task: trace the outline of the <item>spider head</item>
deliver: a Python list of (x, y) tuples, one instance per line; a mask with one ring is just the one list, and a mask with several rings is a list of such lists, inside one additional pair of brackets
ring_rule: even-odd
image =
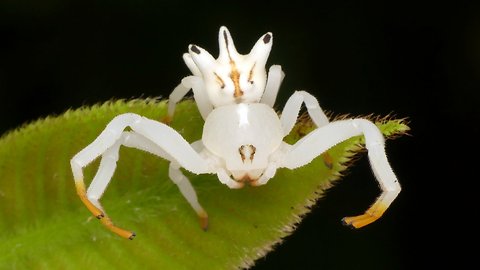
[(229, 104), (259, 102), (265, 89), (267, 75), (265, 67), (272, 45), (272, 33), (265, 33), (256, 43), (248, 55), (239, 54), (236, 49), (229, 31), (226, 27), (222, 26), (219, 32), (219, 42), (220, 50), (218, 59), (214, 59), (212, 55), (205, 50), (196, 45), (189, 45), (189, 53), (184, 54), (183, 58), (186, 64), (194, 75), (203, 78), (205, 89), (212, 104), (216, 107)]

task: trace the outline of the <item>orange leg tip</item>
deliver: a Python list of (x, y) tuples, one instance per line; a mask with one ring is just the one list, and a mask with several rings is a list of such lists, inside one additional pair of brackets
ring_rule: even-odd
[(331, 170), (332, 168), (333, 170), (333, 161), (332, 157), (327, 153), (329, 152), (325, 152), (322, 156), (324, 164), (327, 168)]
[(127, 231), (124, 230), (119, 228), (114, 228), (116, 229), (111, 229), (112, 231), (123, 238), (127, 239), (132, 240), (136, 237), (136, 233), (135, 232)]
[(343, 225), (347, 226), (351, 228), (355, 228), (352, 224), (352, 217), (343, 217), (341, 221)]
[(360, 228), (370, 224), (374, 222), (380, 218), (384, 213), (388, 207), (389, 206), (387, 206), (381, 202), (377, 202), (368, 209), (364, 214), (356, 216), (350, 217), (346, 217), (342, 219), (343, 224), (346, 225), (350, 226), (354, 228)]
[(348, 226), (352, 228), (358, 229), (363, 227), (377, 220), (379, 218), (371, 216), (367, 217), (357, 216), (359, 217), (350, 217), (342, 219), (343, 224)]
[(171, 116), (167, 115), (165, 116), (161, 119), (161, 122), (167, 125), (170, 125), (173, 119)]
[(131, 231), (127, 231), (117, 227), (110, 227), (109, 229), (113, 232), (122, 237), (123, 238), (127, 239), (132, 240), (136, 237), (136, 233)]
[(352, 226), (353, 226), (358, 229), (359, 228), (361, 228), (374, 222), (379, 218), (377, 217), (373, 217), (368, 219), (363, 219), (353, 223)]
[(374, 222), (380, 218), (382, 213), (370, 214), (372, 213), (366, 213), (361, 215), (352, 217), (346, 217), (342, 219), (343, 224), (357, 229), (365, 226), (370, 224)]
[(200, 225), (202, 229), (202, 230), (207, 231), (208, 227), (208, 216), (206, 212), (201, 212), (203, 213), (199, 213), (199, 219)]

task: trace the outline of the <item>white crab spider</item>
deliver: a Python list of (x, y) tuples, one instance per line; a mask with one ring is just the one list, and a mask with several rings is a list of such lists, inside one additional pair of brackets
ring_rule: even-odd
[[(343, 218), (344, 223), (359, 228), (377, 220), (385, 211), (400, 192), (400, 185), (388, 162), (384, 147), (384, 139), (381, 133), (373, 123), (365, 119), (353, 119), (330, 122), (320, 107), (316, 98), (304, 91), (296, 91), (289, 99), (279, 117), (272, 107), (283, 75), (280, 69), (272, 83), (275, 87), (264, 89), (269, 101), (264, 103), (256, 99), (238, 102), (234, 99), (224, 104), (220, 103), (212, 107), (202, 107), (203, 101), (218, 101), (206, 97), (204, 88), (200, 88), (202, 99), (198, 99), (195, 86), (194, 93), (200, 111), (207, 108), (202, 115), (205, 119), (201, 140), (189, 144), (180, 134), (167, 125), (132, 113), (123, 114), (114, 118), (94, 141), (71, 159), (71, 166), (78, 195), (89, 210), (110, 230), (125, 238), (134, 239), (135, 233), (115, 226), (105, 213), (99, 201), (112, 177), (119, 157), (119, 149), (121, 145), (146, 151), (170, 161), (169, 176), (199, 216), (202, 228), (206, 229), (208, 224), (208, 215), (198, 201), (197, 195), (190, 182), (181, 171), (181, 167), (195, 174), (216, 174), (220, 182), (231, 188), (242, 188), (246, 182), (253, 186), (266, 184), (275, 174), (278, 168), (294, 169), (310, 163), (313, 159), (337, 144), (351, 137), (360, 135), (364, 136), (371, 166), (383, 192), (374, 203), (363, 215)], [(309, 115), (317, 128), (291, 146), (282, 140), (293, 129), (303, 103), (306, 107)], [(83, 178), (83, 168), (100, 156), (102, 157), (99, 168), (87, 191)], [(185, 86), (181, 91), (177, 88), (174, 93), (185, 93), (189, 90)], [(193, 73), (196, 66), (189, 66)], [(178, 96), (171, 104), (182, 98)], [(128, 126), (132, 131), (125, 131)]]
[(247, 55), (238, 54), (230, 33), (226, 27), (222, 26), (219, 31), (218, 39), (219, 43), (219, 55), (216, 59), (207, 51), (196, 45), (188, 45), (188, 53), (183, 54), (183, 60), (193, 75), (185, 77), (169, 96), (168, 120), (173, 117), (176, 104), (192, 89), (194, 97), (201, 115), (205, 119), (213, 109), (220, 106), (238, 103), (246, 103), (261, 102), (273, 107), (281, 83), (284, 77), (281, 66), (277, 65), (271, 66), (267, 75), (265, 67), (273, 43), (273, 35), (269, 32), (262, 36)]
[[(280, 118), (270, 106), (262, 103), (244, 103), (221, 106), (213, 110), (206, 119), (203, 131), (202, 139), (191, 144), (184, 140), (181, 135), (167, 125), (132, 113), (123, 114), (114, 118), (94, 141), (72, 158), (71, 165), (78, 194), (89, 210), (105, 224), (109, 229), (123, 237), (132, 239), (135, 234), (115, 226), (105, 214), (99, 201), (115, 170), (120, 146), (132, 147), (149, 152), (170, 161), (169, 176), (198, 215), (204, 229), (208, 223), (207, 213), (198, 202), (197, 196), (190, 182), (180, 171), (180, 166), (196, 174), (216, 174), (221, 182), (231, 188), (241, 188), (246, 183), (256, 186), (266, 184), (274, 175), (278, 168), (294, 169), (310, 163), (313, 159), (340, 142), (357, 135), (364, 135), (371, 165), (383, 192), (374, 204), (362, 215), (344, 218), (344, 222), (355, 227), (362, 227), (378, 219), (388, 207), (400, 191), (400, 186), (386, 158), (383, 136), (373, 122), (363, 119), (353, 119), (337, 121), (330, 123), (313, 96), (303, 91), (297, 91), (288, 100)], [(306, 104), (307, 109), (317, 128), (293, 145), (283, 142), (283, 137), (289, 134), (297, 119), (302, 103)], [(102, 156), (99, 168), (88, 190), (85, 192), (82, 169), (99, 156)], [(129, 126), (132, 131), (124, 131)]]

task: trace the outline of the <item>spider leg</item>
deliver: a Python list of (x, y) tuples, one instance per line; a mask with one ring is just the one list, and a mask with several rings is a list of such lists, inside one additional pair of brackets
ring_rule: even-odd
[(259, 179), (251, 183), (252, 186), (258, 186), (266, 184), (270, 179), (274, 177), (275, 174), (278, 167), (278, 166), (276, 163), (271, 161), (267, 167), (264, 172)]
[(183, 79), (180, 84), (174, 88), (174, 89), (169, 96), (168, 105), (168, 112), (166, 118), (163, 122), (169, 123), (172, 121), (177, 103), (184, 98), (185, 95), (189, 92), (191, 88), (183, 84)]
[[(134, 132), (123, 132), (121, 138), (102, 155), (102, 159), (98, 170), (87, 191), (87, 198), (96, 206), (104, 212), (104, 211), (99, 201), (112, 177), (115, 170), (119, 155), (118, 155), (120, 146), (125, 146), (142, 150), (160, 157), (167, 160), (173, 160), (173, 158), (155, 144), (146, 138)], [(178, 187), (182, 194), (196, 212), (198, 214), (202, 228), (206, 230), (208, 223), (208, 216), (206, 212), (199, 203), (195, 190), (188, 179), (182, 173), (178, 164), (171, 163), (169, 169), (169, 177)], [(195, 143), (191, 145), (193, 147)]]
[(280, 120), (284, 129), (284, 134), (285, 136), (289, 134), (294, 126), (298, 118), (299, 113), (301, 109), (301, 105), (305, 104), (309, 115), (312, 120), (317, 127), (321, 127), (327, 125), (329, 122), (328, 118), (323, 111), (320, 106), (317, 99), (306, 91), (295, 91), (293, 95), (289, 98), (283, 109)]
[[(169, 168), (169, 176), (172, 181), (177, 185), (184, 198), (189, 202), (190, 206), (194, 209), (197, 214), (199, 218), (200, 224), (203, 230), (206, 230), (208, 227), (208, 214), (199, 203), (197, 195), (191, 183), (187, 177), (182, 173), (178, 164), (171, 162)], [(191, 144), (192, 148), (199, 152), (203, 149), (203, 145), (201, 141), (197, 141)]]
[(232, 179), (230, 175), (226, 170), (222, 168), (218, 168), (216, 173), (218, 178), (221, 183), (226, 185), (231, 189), (238, 189), (243, 187), (244, 185), (244, 183), (242, 182), (238, 182)]
[[(114, 172), (118, 158), (118, 150), (121, 144), (141, 149), (165, 158), (177, 163), (181, 166), (194, 173), (210, 173), (208, 163), (174, 130), (166, 125), (140, 116), (135, 114), (128, 113), (116, 117), (110, 122), (102, 133), (90, 144), (73, 157), (71, 161), (71, 165), (78, 194), (80, 198), (93, 215), (100, 219), (105, 226), (115, 233), (125, 238), (133, 239), (134, 233), (120, 228), (114, 225), (110, 219), (106, 215), (98, 201), (106, 188)], [(82, 168), (86, 166), (94, 160), (102, 154), (102, 158), (99, 169), (87, 192), (85, 188)], [(129, 125), (134, 132), (121, 132)]]
[(207, 94), (204, 88), (204, 84), (200, 76), (188, 76), (183, 78), (181, 82), (172, 92), (169, 97), (168, 108), (168, 113), (167, 118), (164, 122), (170, 122), (173, 118), (176, 105), (189, 91), (191, 88), (193, 91), (195, 100), (198, 108), (203, 118), (205, 119), (213, 108), (212, 104), (210, 102)]
[(364, 119), (352, 119), (348, 120), (336, 121), (315, 130), (310, 133), (296, 143), (286, 152), (283, 167), (293, 169), (309, 163), (316, 157), (335, 145), (354, 136), (364, 135), (370, 163), (374, 174), (380, 186), (382, 193), (375, 202), (364, 214), (352, 217), (347, 217), (343, 219), (344, 223), (353, 227), (359, 228), (369, 224), (380, 218), (399, 193), (401, 189), (400, 185), (387, 159), (384, 147), (384, 140), (383, 136), (374, 123)]
[(208, 226), (208, 214), (199, 203), (197, 195), (191, 183), (188, 178), (183, 175), (178, 164), (171, 163), (169, 169), (169, 176), (172, 181), (177, 185), (180, 191), (184, 197), (195, 211), (199, 218), (200, 224), (203, 230), (207, 230)]
[(273, 107), (280, 87), (283, 80), (285, 76), (284, 72), (282, 70), (280, 65), (272, 65), (269, 70), (267, 78), (267, 80), (264, 92), (260, 101), (260, 102), (268, 105), (271, 107)]
[(118, 151), (120, 146), (125, 138), (125, 133), (123, 133), (121, 137), (109, 148), (102, 154), (102, 158), (98, 170), (86, 192), (83, 180), (75, 179), (75, 184), (77, 188), (77, 193), (83, 202), (90, 211), (95, 216), (111, 231), (125, 238), (132, 239), (135, 237), (135, 233), (125, 230), (114, 225), (110, 218), (106, 214), (99, 201), (112, 177), (116, 167), (116, 163), (118, 160)]
[[(293, 128), (298, 118), (301, 108), (302, 104), (305, 104), (308, 113), (310, 117), (314, 123), (316, 127), (321, 127), (326, 125), (330, 122), (328, 118), (323, 111), (319, 104), (317, 99), (306, 91), (295, 91), (293, 95), (289, 98), (283, 109), (281, 117), (282, 126), (284, 130), (284, 136), (288, 135)], [(331, 170), (333, 165), (330, 156), (328, 152), (324, 152), (322, 156), (325, 165)]]

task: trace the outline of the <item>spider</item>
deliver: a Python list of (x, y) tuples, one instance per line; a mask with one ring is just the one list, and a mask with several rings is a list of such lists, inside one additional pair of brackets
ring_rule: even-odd
[[(280, 116), (272, 109), (283, 75), (280, 66), (271, 66), (267, 82), (264, 66), (271, 48), (272, 36), (270, 32), (261, 37), (247, 56), (236, 53), (229, 31), (221, 26), (219, 36), (221, 50), (219, 59), (215, 61), (209, 53), (195, 45), (189, 45), (189, 53), (182, 56), (194, 75), (186, 77), (170, 96), (168, 116), (173, 116), (176, 103), (192, 88), (197, 105), (205, 121), (201, 139), (190, 144), (176, 131), (166, 124), (131, 113), (127, 113), (116, 116), (96, 139), (73, 157), (70, 162), (78, 195), (87, 208), (110, 230), (124, 238), (133, 239), (136, 233), (116, 226), (106, 214), (99, 201), (114, 173), (119, 155), (120, 146), (132, 147), (151, 153), (169, 161), (169, 176), (197, 214), (202, 228), (207, 230), (208, 214), (199, 203), (195, 190), (180, 168), (196, 174), (216, 174), (220, 182), (233, 189), (241, 188), (246, 184), (257, 186), (266, 184), (280, 168), (294, 169), (305, 165), (335, 145), (354, 136), (363, 135), (371, 167), (382, 190), (381, 194), (365, 213), (357, 216), (343, 218), (344, 223), (358, 229), (379, 219), (401, 190), (399, 183), (389, 164), (385, 153), (383, 136), (374, 123), (362, 118), (341, 120), (330, 122), (315, 97), (304, 91), (296, 91), (287, 101)], [(287, 143), (282, 140), (294, 127), (303, 103), (316, 128), (293, 145)], [(83, 168), (101, 155), (101, 163), (87, 191), (83, 180)], [(128, 126), (131, 131), (124, 131)]]

